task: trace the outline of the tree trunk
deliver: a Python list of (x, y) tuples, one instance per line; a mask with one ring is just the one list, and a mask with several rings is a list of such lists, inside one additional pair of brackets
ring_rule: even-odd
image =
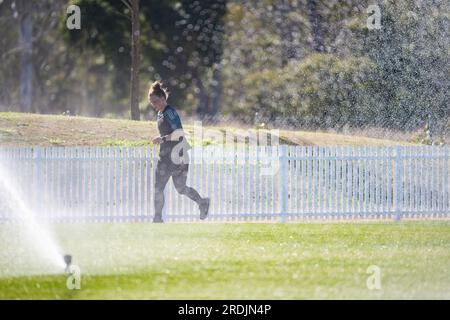
[(32, 58), (33, 50), (33, 19), (32, 15), (33, 11), (32, 5), (32, 1), (28, 0), (18, 0), (17, 5), (19, 16), (19, 39), (21, 51), (20, 97), (21, 112), (33, 112), (33, 62)]
[(324, 47), (321, 29), (321, 18), (320, 14), (317, 9), (317, 0), (307, 0), (307, 12), (311, 27), (313, 41), (312, 45), (313, 49), (317, 52), (324, 52)]
[(139, 11), (139, 0), (132, 0), (132, 13), (131, 11), (132, 19), (132, 49), (131, 56), (132, 60), (131, 65), (131, 117), (132, 120), (140, 120), (139, 99), (139, 80), (140, 58), (140, 34)]
[(216, 120), (214, 118), (219, 111), (220, 107), (220, 101), (222, 93), (222, 76), (221, 78), (222, 65), (219, 63), (213, 66), (212, 82), (210, 86), (206, 86), (202, 79), (197, 69), (190, 69), (193, 76), (193, 81), (197, 88), (197, 95), (198, 103), (197, 107), (196, 112), (199, 118), (206, 123), (212, 123)]

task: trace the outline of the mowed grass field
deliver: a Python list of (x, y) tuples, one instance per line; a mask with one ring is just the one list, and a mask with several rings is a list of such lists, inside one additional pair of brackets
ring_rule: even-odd
[[(152, 138), (158, 135), (156, 121), (135, 121), (120, 119), (93, 118), (76, 116), (48, 115), (25, 113), (0, 112), (0, 146), (12, 147), (23, 146), (152, 146)], [(279, 130), (279, 144), (310, 146), (317, 145), (321, 146), (330, 145), (356, 145), (387, 146), (399, 144), (404, 145), (415, 145), (411, 134), (397, 134), (391, 133), (384, 135), (380, 138), (375, 138), (378, 134), (371, 136), (368, 130), (361, 130), (360, 134), (356, 133), (340, 134), (328, 132), (293, 130)], [(237, 124), (228, 123), (215, 126), (195, 127), (192, 120), (186, 120), (182, 117), (184, 130), (188, 135), (188, 139), (192, 145), (200, 145), (217, 144), (225, 141), (224, 135), (221, 139), (211, 137), (211, 133), (207, 134), (205, 130), (214, 130), (222, 135), (226, 133), (243, 141), (251, 132), (255, 134), (255, 128), (241, 126)], [(194, 130), (200, 130), (204, 135), (202, 140), (198, 141)], [(370, 136), (362, 136), (364, 132)], [(273, 135), (278, 134), (272, 130)]]
[[(78, 224), (53, 226), (54, 237), (64, 252), (74, 255), (74, 263), (81, 268), (81, 290), (70, 291), (66, 287), (66, 274), (39, 274), (38, 259), (21, 239), (22, 228), (17, 225), (0, 225), (0, 299), (297, 299), (450, 299), (450, 221), (425, 221), (419, 222), (347, 223), (321, 224), (174, 224), (156, 225), (144, 223), (134, 224)], [(368, 277), (367, 268), (372, 265), (379, 266), (381, 273), (381, 290), (368, 290), (366, 283)]]

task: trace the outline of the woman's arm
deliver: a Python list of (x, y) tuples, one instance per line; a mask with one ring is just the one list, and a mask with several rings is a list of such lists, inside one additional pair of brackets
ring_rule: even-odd
[(181, 137), (185, 137), (186, 136), (184, 130), (181, 128), (174, 130), (172, 133), (161, 137), (161, 138), (163, 142), (168, 141), (179, 141), (180, 136)]
[(182, 137), (186, 138), (186, 135), (183, 129), (182, 128), (174, 130), (171, 134), (169, 134), (164, 136), (160, 136), (156, 137), (151, 141), (156, 144), (160, 144), (167, 141), (179, 141), (180, 137)]

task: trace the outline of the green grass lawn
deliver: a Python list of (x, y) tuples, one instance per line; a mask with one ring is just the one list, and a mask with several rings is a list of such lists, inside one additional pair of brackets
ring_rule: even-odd
[[(134, 121), (122, 119), (113, 119), (65, 116), (59, 115), (48, 115), (25, 113), (0, 112), (0, 146), (14, 147), (23, 146), (152, 146), (151, 139), (158, 134), (156, 121)], [(392, 134), (382, 138), (369, 137), (353, 133), (341, 134), (313, 131), (279, 130), (279, 144), (314, 146), (312, 145), (357, 145), (386, 146), (399, 144), (406, 145), (414, 145), (410, 139), (405, 139)], [(249, 134), (249, 130), (255, 133), (254, 127), (238, 127), (226, 124), (215, 126), (207, 126), (202, 129), (215, 130), (223, 135), (227, 130), (227, 134), (243, 140)], [(195, 140), (193, 121), (187, 121), (182, 124), (192, 145), (205, 145), (219, 143), (210, 137), (204, 137), (203, 141)]]
[[(55, 237), (61, 248), (74, 256), (74, 263), (81, 268), (81, 290), (71, 291), (66, 288), (65, 274), (43, 275), (35, 274), (39, 268), (31, 261), (39, 261), (21, 240), (21, 228), (14, 225), (0, 225), (0, 299), (7, 299), (191, 299), (344, 299), (437, 298), (450, 299), (450, 222), (430, 222), (417, 222), (357, 224), (170, 224), (163, 225), (141, 224), (95, 224), (57, 225), (54, 229)], [(372, 264), (381, 268), (381, 290), (369, 290), (366, 285), (367, 269)]]

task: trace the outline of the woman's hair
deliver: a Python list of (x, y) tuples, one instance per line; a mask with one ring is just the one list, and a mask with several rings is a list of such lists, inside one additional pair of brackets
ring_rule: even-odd
[(169, 94), (167, 87), (165, 87), (163, 83), (159, 81), (156, 81), (152, 83), (149, 89), (149, 96), (151, 95), (155, 95), (159, 97), (163, 97), (166, 99), (168, 98)]

